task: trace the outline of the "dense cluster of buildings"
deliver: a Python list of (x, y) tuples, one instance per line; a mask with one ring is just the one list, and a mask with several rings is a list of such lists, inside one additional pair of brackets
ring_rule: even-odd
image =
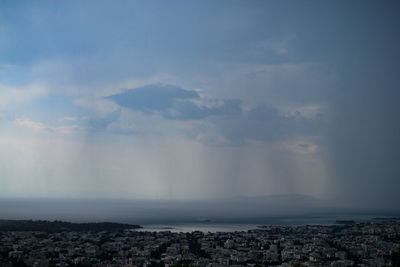
[(265, 226), (251, 231), (206, 233), (199, 232), (185, 233), (174, 233), (169, 231), (155, 232), (142, 232), (131, 230), (92, 232), (64, 232), (56, 233), (34, 232), (0, 232), (0, 266), (93, 266), (207, 266), (266, 266), (270, 265), (287, 266), (394, 266), (399, 259), (400, 239), (400, 221), (388, 221), (325, 226), (317, 225), (308, 225), (292, 227), (286, 226)]

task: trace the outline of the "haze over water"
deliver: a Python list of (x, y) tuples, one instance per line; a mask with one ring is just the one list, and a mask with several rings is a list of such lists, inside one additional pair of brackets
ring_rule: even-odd
[(328, 225), (335, 224), (337, 220), (353, 220), (358, 222), (371, 221), (376, 217), (400, 217), (400, 212), (391, 210), (368, 210), (337, 208), (328, 203), (298, 195), (290, 195), (286, 196), (279, 196), (259, 198), (246, 198), (210, 201), (178, 201), (118, 200), (102, 199), (4, 199), (0, 200), (0, 213), (4, 219), (61, 220), (75, 222), (102, 222), (107, 221), (134, 224), (139, 224), (144, 227), (139, 231), (160, 231), (189, 232), (197, 230), (206, 232), (229, 231), (238, 231), (254, 229), (261, 225), (275, 225), (292, 226), (309, 224), (314, 225)]

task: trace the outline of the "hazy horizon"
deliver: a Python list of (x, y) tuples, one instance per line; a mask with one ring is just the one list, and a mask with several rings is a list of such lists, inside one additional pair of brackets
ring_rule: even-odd
[(400, 149), (400, 107), (399, 103), (400, 37), (398, 33), (400, 4), (395, 1), (306, 1), (117, 1), (6, 1), (0, 2), (0, 205), (6, 206), (6, 199), (157, 199), (159, 208), (173, 200), (188, 202), (214, 201), (222, 211), (224, 200), (270, 196), (307, 196), (340, 208), (368, 210), (398, 210), (400, 181), (399, 153)]
[(352, 207), (340, 207), (331, 202), (327, 202), (301, 195), (276, 195), (261, 197), (246, 197), (218, 200), (173, 200), (105, 199), (41, 198), (0, 198), (0, 219), (23, 220), (59, 220), (75, 222), (100, 222), (107, 221), (136, 224), (178, 225), (183, 224), (202, 226), (221, 224), (289, 224), (330, 224), (338, 220), (371, 220), (375, 217), (400, 217), (400, 209), (363, 209)]

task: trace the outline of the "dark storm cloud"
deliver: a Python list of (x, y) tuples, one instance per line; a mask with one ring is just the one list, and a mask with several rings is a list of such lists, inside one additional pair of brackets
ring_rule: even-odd
[(174, 111), (177, 113), (169, 114), (165, 114), (165, 118), (169, 119), (184, 120), (192, 120), (203, 119), (209, 116), (219, 116), (225, 118), (239, 117), (243, 112), (241, 107), (242, 101), (237, 99), (230, 99), (226, 100), (221, 100), (222, 104), (214, 107), (199, 106), (192, 102), (188, 101), (178, 101), (174, 106)]
[(354, 9), (355, 14), (354, 18), (348, 18), (342, 22), (349, 27), (345, 28), (351, 38), (350, 40), (338, 40), (337, 52), (341, 54), (334, 62), (341, 71), (340, 79), (337, 85), (337, 89), (329, 93), (329, 124), (324, 135), (330, 157), (331, 170), (338, 196), (344, 204), (368, 207), (393, 208), (397, 209), (400, 202), (400, 166), (399, 162), (400, 144), (399, 140), (400, 132), (400, 107), (399, 103), (400, 95), (399, 87), (400, 67), (400, 36), (398, 32), (399, 18), (397, 13), (400, 9), (398, 2), (392, 2), (388, 1), (381, 5), (372, 4), (368, 2), (359, 9)]
[(207, 136), (211, 137), (204, 142), (210, 145), (221, 145), (221, 143), (215, 141), (213, 138), (223, 137), (224, 145), (238, 145), (243, 144), (248, 140), (253, 140), (271, 142), (294, 139), (301, 137), (310, 136), (314, 137), (319, 135), (324, 128), (326, 120), (321, 114), (313, 117), (307, 117), (298, 112), (288, 115), (281, 114), (278, 109), (272, 106), (260, 105), (248, 110), (242, 110), (238, 114), (233, 112), (234, 116), (212, 116), (205, 119), (206, 123), (195, 128), (187, 134), (193, 138), (200, 136)]
[[(332, 172), (336, 180), (336, 185), (344, 202), (351, 202), (360, 206), (366, 205), (373, 207), (398, 208), (400, 181), (400, 169), (399, 158), (400, 144), (399, 140), (400, 132), (399, 104), (400, 94), (398, 88), (398, 78), (392, 77), (390, 78), (386, 75), (369, 78), (370, 84), (358, 81), (345, 90), (335, 93), (332, 98), (330, 126), (327, 133), (328, 148), (331, 156)], [(363, 71), (357, 75), (365, 77)]]
[(252, 120), (256, 120), (260, 121), (265, 120), (274, 120), (278, 118), (279, 117), (279, 113), (278, 110), (270, 106), (264, 105), (260, 105), (250, 110), (248, 114), (248, 118)]
[(202, 126), (196, 127), (190, 131), (189, 136), (194, 137), (205, 134), (206, 135), (212, 134), (221, 136), (231, 144), (235, 144), (242, 143), (248, 140), (271, 141), (282, 140), (299, 136), (312, 135), (317, 135), (324, 122), (322, 116), (316, 116), (312, 118), (306, 117), (299, 112), (289, 115), (282, 115), (277, 108), (262, 104), (248, 110), (242, 109), (242, 101), (238, 99), (208, 99), (214, 104), (208, 106), (197, 103), (194, 101), (206, 101), (200, 97), (196, 91), (185, 90), (177, 86), (156, 84), (157, 85), (149, 85), (134, 89), (128, 90), (122, 93), (106, 97), (119, 105), (134, 111), (144, 112), (146, 114), (157, 112), (162, 115), (164, 119), (171, 120), (203, 120), (207, 122), (206, 126)]
[(106, 97), (121, 106), (134, 111), (138, 111), (146, 113), (160, 112), (165, 119), (182, 120), (196, 120), (203, 119), (209, 116), (233, 117), (242, 115), (242, 109), (241, 107), (242, 101), (237, 99), (231, 99), (221, 100), (213, 99), (215, 103), (216, 100), (222, 103), (213, 107), (201, 106), (192, 101), (200, 98), (199, 94), (193, 90), (186, 90), (176, 86), (170, 85), (154, 84), (156, 85), (149, 85), (125, 91), (122, 93), (113, 95)]
[(196, 120), (205, 118), (212, 114), (212, 109), (205, 107), (200, 107), (194, 103), (189, 101), (179, 101), (175, 103), (174, 108), (175, 113), (168, 113), (164, 114), (164, 117), (168, 119), (185, 120)]
[(289, 115), (283, 115), (274, 107), (264, 105), (260, 105), (252, 109), (239, 120), (235, 121), (228, 121), (221, 126), (226, 135), (233, 139), (248, 139), (264, 141), (270, 141), (283, 140), (300, 136), (314, 136), (318, 134), (324, 123), (323, 117), (319, 116), (312, 118), (305, 117), (299, 112)]
[(194, 91), (185, 90), (176, 86), (156, 84), (157, 85), (149, 85), (125, 91), (122, 93), (109, 96), (106, 98), (110, 99), (119, 105), (130, 109), (136, 111), (148, 112), (157, 111), (163, 111), (171, 108), (176, 100), (187, 99), (192, 99), (199, 98), (198, 92)]

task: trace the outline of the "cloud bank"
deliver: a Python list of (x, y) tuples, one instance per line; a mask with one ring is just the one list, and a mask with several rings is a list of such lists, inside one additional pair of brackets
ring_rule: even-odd
[(199, 199), (276, 194), (303, 194), (337, 201), (340, 205), (368, 208), (397, 208), (400, 170), (397, 163), (399, 147), (398, 80), (400, 38), (397, 32), (399, 3), (388, 1), (381, 3), (365, 0), (363, 4), (332, 1), (307, 5), (301, 3), (213, 1), (198, 2), (170, 1), (164, 3), (138, 2), (111, 3), (107, 1), (87, 2), (54, 2), (40, 1), (21, 4), (6, 2), (0, 3), (0, 48), (2, 52), (0, 70), (0, 197), (124, 197), (128, 198)]

